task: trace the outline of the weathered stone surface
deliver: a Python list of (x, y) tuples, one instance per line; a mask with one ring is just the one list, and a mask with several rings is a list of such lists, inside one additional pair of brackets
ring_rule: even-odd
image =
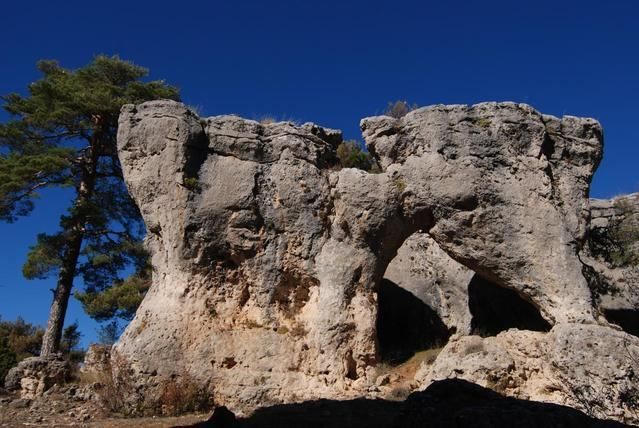
[(97, 373), (102, 373), (110, 369), (111, 365), (110, 356), (111, 347), (106, 345), (91, 344), (86, 351), (83, 364), (81, 368), (81, 372), (88, 373), (92, 372)]
[(558, 324), (548, 333), (522, 331), (513, 329), (493, 337), (466, 336), (454, 339), (444, 348), (433, 365), (423, 364), (415, 377), (423, 388), (437, 380), (455, 378), (464, 379), (517, 398), (568, 405), (600, 418), (611, 418), (633, 424), (639, 423), (638, 413), (639, 387), (635, 374), (639, 367), (639, 339), (623, 332), (613, 330), (605, 326), (573, 324)]
[(8, 391), (19, 391), (21, 398), (26, 399), (33, 399), (42, 395), (55, 384), (62, 385), (69, 379), (70, 371), (67, 363), (61, 355), (56, 355), (49, 357), (34, 357), (28, 358), (20, 362), (17, 366), (10, 369), (5, 379), (5, 386)]
[[(332, 324), (332, 316), (343, 311), (348, 318), (348, 308), (336, 307), (327, 312), (319, 310), (319, 281), (313, 267), (328, 234), (331, 202), (327, 167), (335, 164), (335, 149), (341, 138), (338, 133), (311, 125), (295, 127), (287, 123), (265, 125), (226, 115), (201, 121), (179, 103), (157, 102), (126, 108), (120, 119), (119, 149), (129, 188), (139, 205), (149, 229), (148, 245), (153, 255), (154, 285), (114, 351), (126, 357), (136, 372), (147, 375), (146, 386), (158, 389), (166, 378), (187, 371), (202, 383), (210, 384), (218, 402), (244, 412), (262, 404), (333, 394), (334, 388), (346, 388), (346, 370), (352, 370), (347, 347), (339, 355), (321, 347), (329, 335), (341, 340), (348, 332), (315, 328), (324, 316)], [(147, 355), (162, 353), (162, 363)], [(368, 343), (370, 353), (374, 358), (374, 344)]]
[(387, 117), (368, 118), (362, 121), (364, 136), (371, 151), (378, 155), (386, 173), (398, 191), (398, 208), (411, 223), (421, 223), (440, 247), (458, 261), (499, 285), (515, 289), (535, 304), (550, 322), (592, 322), (593, 315), (590, 305), (590, 295), (576, 252), (585, 237), (588, 215), (588, 189), (591, 177), (601, 157), (601, 129), (597, 121), (570, 117), (560, 119), (540, 114), (528, 106), (509, 103), (484, 103), (474, 106), (439, 106), (415, 110), (400, 120)]
[[(208, 385), (218, 403), (242, 414), (264, 405), (323, 397), (344, 398), (377, 394), (375, 366), (379, 363), (376, 339), (377, 287), (404, 241), (417, 231), (426, 231), (439, 248), (453, 259), (496, 284), (514, 290), (537, 307), (549, 323), (595, 323), (591, 297), (577, 253), (585, 239), (588, 217), (588, 185), (601, 156), (601, 128), (595, 120), (544, 116), (524, 104), (486, 103), (473, 106), (438, 106), (415, 110), (402, 119), (381, 117), (362, 120), (365, 141), (384, 167), (380, 174), (336, 167), (335, 150), (341, 139), (340, 133), (310, 124), (299, 126), (284, 122), (266, 125), (228, 115), (202, 120), (180, 103), (160, 101), (122, 108), (117, 145), (127, 184), (145, 219), (154, 270), (153, 285), (134, 319), (113, 351), (146, 394), (152, 396), (168, 378), (185, 373)], [(446, 312), (445, 305), (464, 298), (456, 296), (434, 307), (450, 324), (466, 331), (467, 314)]]

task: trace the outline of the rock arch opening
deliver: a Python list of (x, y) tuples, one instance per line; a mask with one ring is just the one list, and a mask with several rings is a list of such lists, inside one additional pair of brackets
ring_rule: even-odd
[(468, 298), (471, 315), (471, 330), (473, 334), (484, 336), (493, 336), (511, 328), (546, 332), (550, 330), (551, 326), (541, 315), (538, 309), (531, 303), (522, 298), (516, 291), (498, 285), (482, 277), (478, 274), (474, 274), (468, 286)]
[(390, 262), (386, 267), (384, 277), (378, 287), (377, 293), (378, 303), (378, 313), (376, 323), (379, 356), (384, 363), (396, 365), (408, 360), (420, 351), (443, 347), (448, 341), (450, 335), (456, 331), (455, 323), (451, 323), (447, 308), (451, 306), (450, 296), (444, 296), (440, 282), (446, 280), (446, 274), (456, 278), (461, 272), (451, 270), (448, 262), (452, 261), (427, 233), (417, 232), (405, 239)]
[(446, 343), (450, 335), (449, 331), (435, 311), (409, 291), (387, 279), (383, 279), (378, 289), (378, 313), (376, 326), (380, 357), (382, 361), (394, 365), (399, 364), (406, 361), (419, 351), (440, 347)]
[(629, 309), (608, 309), (603, 311), (605, 317), (608, 321), (617, 325), (623, 329), (627, 333), (639, 337), (639, 310)]

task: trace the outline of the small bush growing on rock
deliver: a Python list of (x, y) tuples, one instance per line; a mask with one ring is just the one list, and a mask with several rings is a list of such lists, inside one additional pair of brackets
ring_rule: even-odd
[(263, 116), (258, 120), (260, 124), (265, 125), (269, 125), (277, 122), (277, 121), (275, 117), (266, 115), (267, 116)]
[(395, 118), (402, 118), (411, 111), (416, 109), (417, 105), (414, 104), (410, 105), (404, 100), (398, 100), (394, 102), (389, 102), (385, 111), (384, 110), (384, 115), (389, 116)]
[(347, 140), (339, 145), (336, 152), (341, 168), (355, 168), (374, 173), (379, 172), (379, 167), (371, 154), (363, 149), (360, 143), (354, 140)]
[[(606, 228), (595, 228), (590, 231), (589, 240), (589, 247), (594, 255), (603, 259), (614, 267), (627, 267), (639, 264), (639, 212), (635, 212), (631, 203), (625, 199), (619, 199), (614, 203), (617, 214), (611, 218)], [(605, 285), (601, 288), (605, 290)]]

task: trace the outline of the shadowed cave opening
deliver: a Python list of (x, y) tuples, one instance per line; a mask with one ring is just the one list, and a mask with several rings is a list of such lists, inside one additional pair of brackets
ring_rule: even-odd
[(551, 326), (541, 315), (538, 309), (531, 303), (522, 298), (516, 291), (498, 285), (475, 274), (468, 285), (469, 308), (472, 316), (471, 325), (471, 333), (485, 337), (496, 335), (501, 332), (513, 328), (537, 331), (548, 332)]
[(639, 311), (631, 309), (619, 309), (617, 310), (605, 310), (604, 313), (606, 319), (610, 322), (616, 324), (623, 329), (627, 333), (639, 337)]
[(448, 340), (450, 333), (436, 312), (414, 295), (384, 277), (378, 289), (378, 313), (376, 327), (381, 361), (395, 366), (408, 360), (417, 352), (443, 346)]

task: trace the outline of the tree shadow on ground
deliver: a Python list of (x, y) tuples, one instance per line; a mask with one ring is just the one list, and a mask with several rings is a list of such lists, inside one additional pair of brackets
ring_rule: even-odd
[(378, 399), (358, 399), (342, 401), (332, 400), (317, 400), (300, 403), (273, 406), (260, 409), (248, 418), (236, 418), (225, 408), (217, 408), (210, 420), (191, 426), (203, 428), (287, 428), (291, 427), (312, 428), (400, 428), (427, 427), (431, 428), (456, 427), (507, 427), (522, 428), (545, 427), (579, 428), (590, 427), (620, 427), (627, 426), (616, 422), (594, 419), (579, 411), (565, 406), (508, 398), (493, 391), (459, 379), (451, 379), (433, 383), (425, 391), (412, 393), (403, 403)]

